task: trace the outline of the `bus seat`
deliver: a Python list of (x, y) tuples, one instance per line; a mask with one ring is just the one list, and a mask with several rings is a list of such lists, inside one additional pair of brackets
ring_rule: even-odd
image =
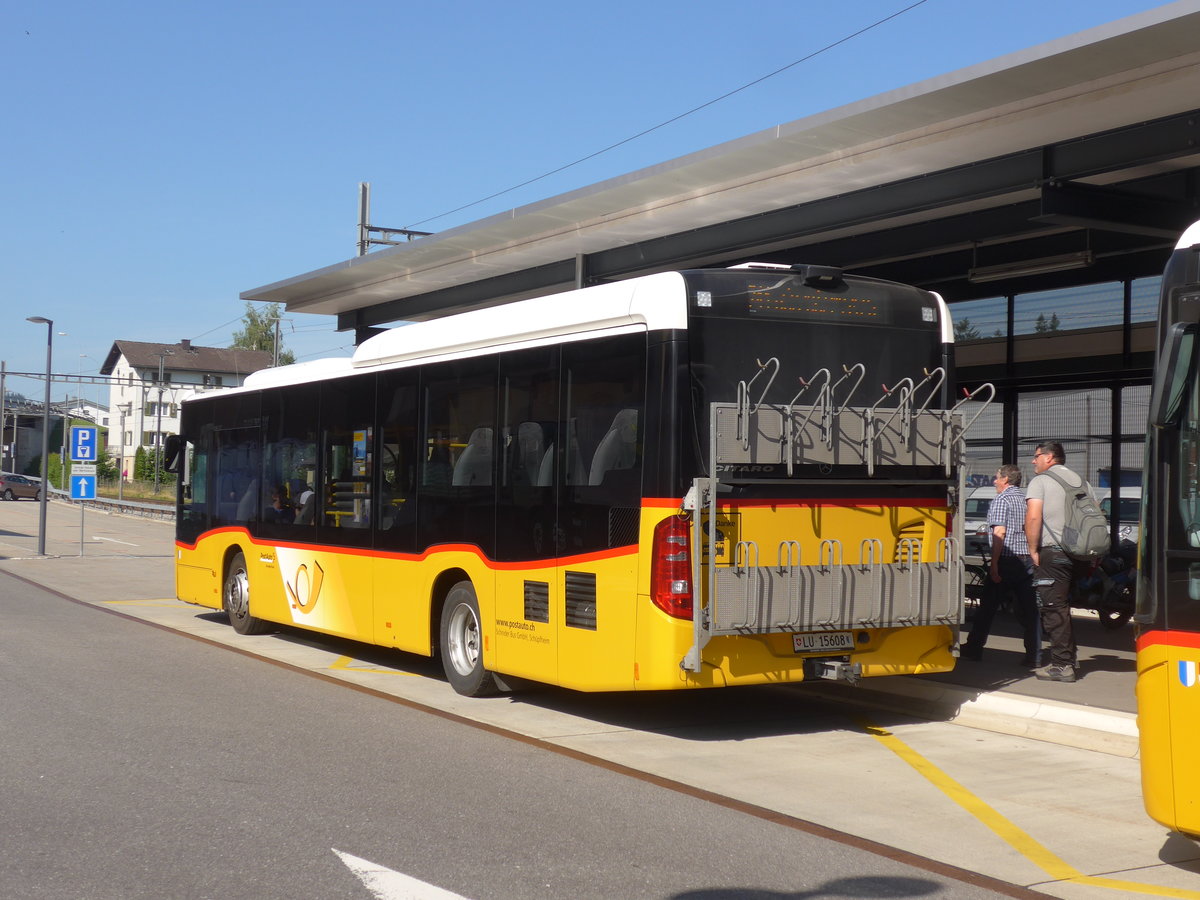
[(312, 524), (314, 516), (316, 494), (315, 491), (305, 489), (299, 496), (300, 507), (295, 519), (295, 524), (305, 525)]
[(597, 447), (593, 457), (588, 485), (600, 485), (609, 471), (632, 469), (636, 462), (636, 451), (638, 412), (632, 408), (621, 409), (615, 416), (610, 428)]
[(554, 464), (555, 446), (552, 442), (542, 456), (536, 477), (533, 483), (536, 486), (540, 486), (544, 487), (553, 485), (554, 479), (553, 470)]
[(478, 427), (471, 433), (466, 447), (454, 466), (452, 477), (452, 485), (457, 486), (480, 485), (490, 485), (492, 470), (492, 429), (487, 427)]
[[(573, 450), (568, 461), (568, 469), (566, 475), (566, 484), (587, 484), (587, 468), (584, 464), (577, 445), (572, 444)], [(538, 470), (537, 478), (534, 484), (538, 486), (549, 486), (554, 485), (555, 444), (551, 443), (545, 452)]]
[(238, 503), (236, 514), (236, 521), (246, 522), (254, 518), (257, 511), (257, 496), (259, 483), (257, 479), (252, 479), (246, 489)]

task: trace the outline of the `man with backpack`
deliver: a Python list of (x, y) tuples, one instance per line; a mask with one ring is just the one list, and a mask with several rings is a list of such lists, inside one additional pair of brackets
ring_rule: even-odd
[(1035, 569), (1034, 578), (1044, 631), (1050, 640), (1050, 664), (1036, 672), (1038, 679), (1065, 682), (1076, 682), (1077, 647), (1073, 636), (1069, 597), (1072, 581), (1088, 574), (1094, 561), (1105, 554), (1108, 548), (1107, 524), (1087, 480), (1066, 467), (1063, 446), (1057, 442), (1044, 442), (1037, 445), (1033, 459), (1035, 474), (1026, 492), (1025, 532)]

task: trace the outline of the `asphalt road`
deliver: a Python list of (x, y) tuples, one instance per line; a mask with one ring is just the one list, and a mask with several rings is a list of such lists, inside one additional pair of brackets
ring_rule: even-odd
[(958, 879), (950, 868), (811, 829), (787, 817), (759, 816), (700, 791), (689, 793), (548, 749), (494, 729), (480, 728), (69, 600), (0, 573), (0, 796), (4, 797), (0, 844), (0, 895), (17, 898), (320, 898), (423, 897), (433, 893), (388, 893), (384, 878), (369, 888), (337, 851), (469, 898), (743, 898), (1035, 896), (1021, 889), (997, 891)]

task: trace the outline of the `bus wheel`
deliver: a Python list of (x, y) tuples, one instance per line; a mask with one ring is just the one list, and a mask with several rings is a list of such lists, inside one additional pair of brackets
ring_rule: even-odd
[(249, 609), (250, 592), (248, 574), (244, 555), (239, 551), (231, 560), (225, 576), (222, 597), (223, 607), (227, 613), (232, 626), (237, 633), (245, 635), (263, 634), (270, 630), (269, 624), (251, 615)]
[(440, 627), (440, 652), (443, 668), (450, 684), (459, 694), (476, 697), (494, 694), (498, 690), (493, 675), (482, 666), (482, 633), (478, 603), (471, 581), (462, 581), (453, 586), (447, 595), (442, 611)]

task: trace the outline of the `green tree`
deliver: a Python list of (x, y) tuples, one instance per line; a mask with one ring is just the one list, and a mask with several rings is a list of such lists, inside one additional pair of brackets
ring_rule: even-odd
[[(65, 477), (63, 470), (63, 461), (60, 453), (50, 453), (47, 471), (47, 477), (51, 485), (62, 490), (66, 489)], [(69, 464), (68, 462), (67, 474), (69, 474)]]
[[(231, 348), (257, 350), (273, 352), (274, 348), (276, 320), (282, 318), (278, 303), (271, 303), (257, 308), (252, 302), (247, 302), (245, 312), (242, 319), (243, 327), (234, 332)], [(281, 337), (280, 346), (279, 361), (282, 366), (296, 362), (293, 351), (283, 349)]]
[(1056, 313), (1053, 313), (1048, 321), (1044, 313), (1040, 314), (1035, 322), (1035, 333), (1043, 333), (1056, 332), (1060, 330), (1060, 321)]
[(977, 328), (972, 325), (969, 318), (965, 318), (955, 321), (954, 330), (955, 340), (958, 342), (980, 339), (981, 335)]
[[(134, 456), (133, 473), (134, 480), (147, 480), (147, 454), (144, 447), (139, 445), (136, 449)], [(148, 478), (153, 479), (153, 470), (151, 466)]]
[(99, 451), (96, 462), (98, 479), (106, 480), (110, 480), (114, 479), (118, 476), (117, 465), (116, 461), (106, 446), (102, 446)]

